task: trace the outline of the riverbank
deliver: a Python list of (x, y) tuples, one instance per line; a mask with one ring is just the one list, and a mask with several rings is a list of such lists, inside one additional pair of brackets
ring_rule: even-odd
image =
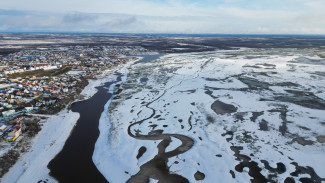
[(120, 81), (123, 74), (116, 72), (114, 74), (117, 78), (104, 84), (99, 87), (96, 87), (98, 91), (89, 99), (73, 103), (71, 106), (71, 111), (80, 113), (80, 117), (61, 151), (56, 157), (49, 162), (48, 167), (50, 170), (50, 175), (60, 182), (86, 182), (107, 183), (106, 179), (101, 174), (97, 169), (92, 160), (94, 147), (99, 135), (99, 129), (98, 125), (100, 116), (104, 109), (105, 104), (113, 95), (108, 92), (108, 88), (115, 83)]
[[(44, 124), (42, 129), (36, 137), (32, 140), (31, 147), (17, 162), (1, 180), (1, 182), (38, 182), (42, 180), (48, 182), (58, 182), (49, 175), (49, 170), (47, 167), (48, 164), (61, 150), (80, 116), (79, 113), (69, 111), (67, 106), (66, 108), (57, 114), (50, 117)], [(100, 86), (109, 81), (117, 79), (113, 73), (123, 68), (123, 67), (127, 67), (134, 62), (131, 62), (124, 65), (120, 65), (115, 68), (105, 71), (99, 79), (94, 80), (90, 80), (88, 85), (84, 89), (81, 93), (82, 99), (87, 99), (94, 95), (98, 90), (94, 87)]]

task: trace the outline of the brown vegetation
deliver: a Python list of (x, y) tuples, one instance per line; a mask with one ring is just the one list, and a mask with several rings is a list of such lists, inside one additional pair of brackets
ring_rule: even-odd
[(58, 76), (64, 74), (68, 72), (72, 69), (72, 66), (63, 66), (63, 67), (59, 69), (47, 70), (28, 71), (21, 73), (17, 73), (9, 75), (6, 76), (9, 78), (16, 78), (20, 77), (23, 78), (27, 77), (31, 77), (36, 76), (34, 77), (51, 76)]
[(12, 149), (1, 157), (0, 158), (0, 177), (1, 177), (6, 173), (7, 173), (12, 165), (15, 164), (18, 159), (20, 155), (20, 154), (16, 149)]

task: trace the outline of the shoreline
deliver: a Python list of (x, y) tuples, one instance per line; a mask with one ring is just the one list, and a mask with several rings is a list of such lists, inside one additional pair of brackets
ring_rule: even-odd
[[(48, 118), (44, 124), (41, 131), (31, 140), (31, 146), (26, 153), (24, 153), (10, 169), (0, 180), (0, 182), (37, 182), (41, 180), (48, 182), (58, 182), (54, 178), (49, 175), (50, 170), (47, 167), (48, 163), (61, 151), (66, 141), (69, 137), (78, 120), (80, 117), (79, 113), (68, 110), (68, 105), (65, 108), (56, 114)], [(98, 91), (95, 87), (101, 86), (105, 83), (115, 78), (114, 72), (128, 66), (135, 61), (131, 61), (123, 65), (119, 65), (103, 72), (97, 80), (88, 80), (89, 84), (83, 89), (78, 98), (70, 103), (86, 100), (92, 97)], [(82, 100), (79, 98), (82, 97)]]
[[(113, 131), (117, 132), (119, 127), (114, 125), (112, 122), (116, 116), (112, 116), (110, 113), (110, 108), (113, 101), (114, 97), (105, 103), (104, 110), (100, 116), (99, 123), (99, 129), (100, 131), (98, 139), (96, 142), (95, 147), (93, 154), (93, 162), (97, 168), (106, 179), (110, 182), (124, 182), (120, 180), (127, 180), (131, 174), (134, 174), (139, 171), (139, 166), (133, 166), (131, 170), (125, 171), (128, 167), (125, 165), (136, 165), (141, 164), (147, 160), (151, 159), (153, 154), (157, 154), (158, 152), (154, 147), (154, 143), (147, 141), (143, 141), (144, 146), (152, 148), (147, 148), (146, 154), (144, 154), (141, 160), (139, 158), (139, 162), (132, 159), (137, 155), (131, 156), (123, 156), (124, 152), (120, 153), (116, 153), (112, 147), (122, 139), (117, 139)], [(129, 75), (129, 70), (122, 77), (120, 82), (118, 82), (110, 86), (109, 92), (114, 92), (115, 86), (120, 84), (126, 82)], [(138, 145), (137, 141), (133, 138), (129, 139), (127, 135), (122, 137), (130, 140), (126, 142), (129, 144), (126, 148), (136, 149)], [(112, 174), (106, 171), (111, 169), (121, 169), (121, 171), (116, 171)], [(124, 157), (122, 162), (118, 161), (118, 157)], [(137, 62), (136, 60), (132, 66), (137, 67), (135, 63)], [(122, 69), (130, 70), (126, 67)], [(117, 157), (113, 158), (106, 159), (109, 157)], [(115, 102), (120, 99), (114, 99)], [(156, 58), (151, 61), (157, 60)], [(106, 138), (109, 136), (111, 138)]]
[(96, 168), (92, 160), (94, 145), (98, 139), (99, 133), (98, 124), (100, 115), (104, 109), (105, 104), (113, 95), (107, 91), (109, 86), (119, 81), (122, 74), (117, 71), (113, 75), (118, 77), (107, 82), (103, 85), (97, 87), (98, 91), (90, 98), (86, 100), (74, 103), (71, 106), (71, 111), (80, 113), (80, 117), (70, 135), (66, 141), (61, 151), (49, 162), (48, 167), (50, 170), (50, 175), (60, 182), (107, 182), (107, 181)]

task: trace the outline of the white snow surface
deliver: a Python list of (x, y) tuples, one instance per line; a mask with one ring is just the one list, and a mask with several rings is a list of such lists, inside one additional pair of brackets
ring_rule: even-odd
[[(301, 174), (296, 177), (289, 175), (296, 170), (292, 162), (297, 162), (299, 166), (312, 167), (318, 176), (325, 178), (325, 144), (317, 141), (317, 136), (325, 136), (325, 117), (323, 109), (312, 108), (286, 101), (278, 101), (272, 98), (283, 95), (288, 96), (293, 95), (289, 90), (319, 93), (317, 100), (321, 101), (325, 90), (325, 78), (314, 74), (325, 70), (325, 66), (288, 62), (302, 55), (287, 54), (266, 54), (256, 58), (248, 59), (242, 56), (228, 56), (229, 50), (203, 53), (169, 54), (153, 62), (140, 64), (130, 67), (120, 84), (123, 90), (118, 99), (113, 99), (107, 103), (100, 119), (100, 136), (96, 144), (93, 159), (97, 167), (110, 183), (126, 182), (133, 175), (138, 173), (141, 165), (152, 159), (157, 153), (157, 146), (160, 141), (136, 140), (128, 135), (127, 130), (130, 124), (150, 116), (153, 112), (144, 105), (162, 96), (150, 105), (160, 117), (149, 119), (133, 128), (133, 132), (137, 131), (143, 134), (147, 134), (155, 128), (169, 134), (181, 134), (192, 138), (195, 142), (193, 147), (186, 152), (168, 160), (168, 164), (171, 172), (183, 176), (191, 182), (196, 182), (194, 175), (197, 171), (204, 172), (205, 178), (200, 182), (250, 182), (249, 168), (244, 168), (243, 172), (239, 172), (234, 169), (239, 163), (231, 149), (232, 146), (241, 146), (240, 154), (248, 156), (262, 169), (261, 174), (266, 177), (276, 175), (272, 179), (276, 182), (283, 182), (288, 177), (294, 178), (298, 182), (301, 177), (311, 177), (307, 174)], [(228, 114), (216, 114), (211, 108), (212, 103), (217, 100), (235, 106), (238, 111)], [(240, 79), (250, 78), (259, 82), (268, 84), (268, 89), (252, 89)], [(275, 174), (265, 168), (261, 160), (265, 160), (275, 169), (278, 163), (283, 163), (287, 170), (283, 173)], [(281, 117), (282, 112), (286, 110), (287, 130), (283, 135), (279, 129), (285, 123)], [(179, 140), (172, 138), (172, 142), (165, 151), (173, 150), (180, 145)], [(138, 149), (143, 146), (148, 149), (141, 158), (137, 159)], [(262, 130), (260, 124), (263, 120), (267, 122), (268, 130)], [(297, 139), (301, 138), (313, 144), (298, 143)], [(225, 132), (233, 132), (233, 137), (229, 142), (225, 139), (232, 137)], [(253, 119), (253, 114), (257, 112), (264, 112)], [(230, 171), (234, 172), (236, 178), (232, 178)], [(141, 78), (148, 78), (148, 81), (141, 82)]]

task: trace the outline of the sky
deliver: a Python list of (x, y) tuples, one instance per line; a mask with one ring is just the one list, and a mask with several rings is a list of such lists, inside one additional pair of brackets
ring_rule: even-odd
[(82, 32), (105, 33), (168, 33), (191, 34), (325, 34), (325, 0), (95, 0), (0, 0), (0, 32)]

